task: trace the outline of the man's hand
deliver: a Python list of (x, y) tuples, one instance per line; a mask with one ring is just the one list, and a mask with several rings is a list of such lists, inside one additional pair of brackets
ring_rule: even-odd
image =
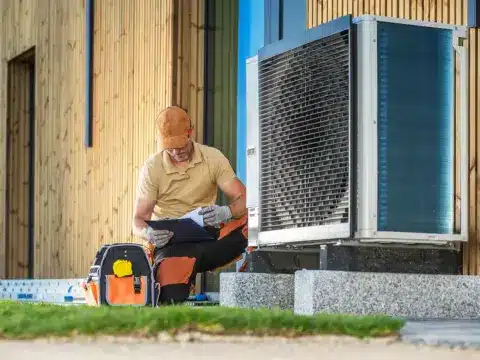
[(158, 248), (162, 248), (163, 247), (170, 241), (174, 234), (170, 231), (166, 230), (155, 230), (150, 227), (148, 227), (144, 229), (146, 237), (149, 243), (153, 244), (154, 245)]
[(232, 214), (228, 206), (223, 206), (213, 205), (201, 209), (199, 212), (199, 215), (202, 215), (204, 220), (204, 224), (215, 227), (219, 227), (220, 224), (228, 222), (232, 218)]

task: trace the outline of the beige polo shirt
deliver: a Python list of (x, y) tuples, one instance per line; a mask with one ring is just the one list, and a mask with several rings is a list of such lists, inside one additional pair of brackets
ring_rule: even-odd
[(227, 158), (217, 149), (194, 142), (194, 151), (191, 162), (188, 167), (182, 168), (177, 167), (171, 162), (170, 157), (166, 151), (157, 152), (147, 159), (141, 168), (137, 188), (137, 197), (156, 201), (152, 219), (169, 218), (177, 218), (199, 207), (215, 204), (217, 197), (218, 186), (236, 177), (231, 165)]

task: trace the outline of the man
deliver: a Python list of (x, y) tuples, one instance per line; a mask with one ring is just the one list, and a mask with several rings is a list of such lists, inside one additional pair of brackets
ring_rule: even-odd
[[(133, 234), (142, 238), (154, 246), (155, 275), (160, 287), (159, 303), (177, 303), (187, 299), (193, 282), (197, 273), (214, 270), (239, 259), (247, 246), (246, 188), (236, 176), (229, 162), (221, 152), (214, 148), (196, 143), (192, 138), (193, 127), (190, 118), (184, 110), (174, 105), (163, 110), (156, 121), (157, 137), (159, 151), (148, 158), (141, 168), (137, 188), (133, 222)], [(173, 241), (175, 234), (166, 230), (154, 230), (144, 222), (151, 219), (178, 218), (199, 207), (203, 207), (199, 214), (203, 216), (205, 228), (219, 240), (211, 242), (186, 243)], [(218, 189), (221, 189), (230, 201), (228, 206), (215, 205)]]

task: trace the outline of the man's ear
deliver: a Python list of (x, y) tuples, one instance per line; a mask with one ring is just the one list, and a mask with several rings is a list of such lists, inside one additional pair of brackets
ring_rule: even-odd
[(190, 133), (189, 137), (193, 140), (195, 140), (195, 127), (193, 124), (190, 129)]

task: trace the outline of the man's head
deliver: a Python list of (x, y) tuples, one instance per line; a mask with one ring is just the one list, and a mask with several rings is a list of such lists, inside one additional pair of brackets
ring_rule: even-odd
[(190, 117), (188, 115), (184, 110), (176, 106), (171, 106), (161, 111), (157, 119), (156, 124), (158, 135), (158, 141), (160, 148), (164, 150), (176, 161), (180, 162), (188, 160), (193, 150), (193, 145), (191, 139), (193, 128)]

